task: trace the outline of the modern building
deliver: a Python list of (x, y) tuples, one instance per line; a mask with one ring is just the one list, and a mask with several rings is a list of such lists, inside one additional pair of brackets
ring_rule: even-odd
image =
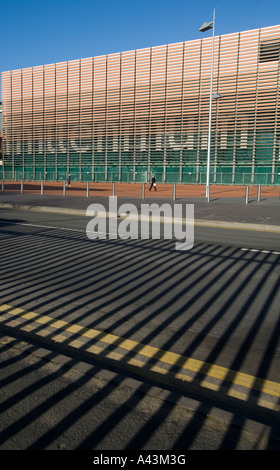
[(0, 101), (0, 166), (4, 165), (3, 164), (2, 153), (2, 104)]
[[(64, 180), (67, 172), (71, 172), (72, 180), (137, 182), (149, 180), (151, 173), (155, 174), (158, 182), (206, 183), (206, 175), (212, 35), (202, 34), (201, 39), (113, 54), (10, 71), (2, 73), (3, 155), (4, 164), (0, 168), (6, 179)], [(214, 37), (214, 52), (213, 93), (218, 93), (223, 97), (213, 101), (211, 131), (211, 156), (210, 183), (243, 184), (269, 184), (280, 185), (280, 118), (279, 106), (280, 44), (280, 25)]]

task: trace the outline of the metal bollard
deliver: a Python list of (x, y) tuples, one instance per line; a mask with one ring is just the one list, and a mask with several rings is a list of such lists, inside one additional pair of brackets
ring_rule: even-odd
[(63, 193), (64, 197), (66, 193), (66, 185), (64, 181), (63, 183)]
[(115, 184), (113, 181), (113, 197), (115, 197)]
[(207, 202), (210, 202), (210, 185), (206, 186), (206, 198)]
[(261, 199), (261, 185), (259, 185), (258, 188), (258, 196), (257, 199), (259, 203)]
[(173, 200), (176, 200), (176, 184), (174, 184), (173, 187)]
[(145, 183), (143, 183), (142, 186), (142, 199), (145, 199)]
[(23, 180), (21, 180), (21, 195), (23, 192)]
[(87, 182), (87, 197), (89, 197), (89, 182)]
[(247, 185), (246, 190), (245, 201), (247, 205), (249, 201), (249, 187), (248, 186)]
[(42, 196), (44, 191), (43, 186), (43, 179), (41, 182), (41, 194)]
[(2, 192), (4, 192), (4, 177), (2, 180)]

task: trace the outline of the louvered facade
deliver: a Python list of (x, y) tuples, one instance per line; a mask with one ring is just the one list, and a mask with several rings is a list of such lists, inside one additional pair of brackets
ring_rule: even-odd
[[(158, 182), (206, 183), (206, 169), (209, 109), (210, 73), (212, 38), (202, 35), (202, 39), (173, 44), (11, 71), (2, 73), (3, 153), (5, 162), (0, 168), (6, 179), (64, 180), (67, 172), (71, 172), (73, 181), (147, 181), (154, 172)], [(218, 100), (213, 100), (211, 132), (211, 156), (210, 183), (243, 184), (280, 184), (279, 54), (280, 50), (280, 25), (215, 37), (213, 91), (223, 96)]]

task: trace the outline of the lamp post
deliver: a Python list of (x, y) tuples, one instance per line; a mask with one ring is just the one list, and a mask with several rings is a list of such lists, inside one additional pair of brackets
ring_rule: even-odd
[(202, 26), (199, 29), (199, 31), (204, 32), (210, 30), (208, 29), (213, 29), (212, 44), (211, 65), (210, 88), (209, 116), (208, 140), (207, 159), (207, 165), (206, 186), (206, 197), (209, 202), (210, 198), (210, 162), (211, 140), (211, 129), (212, 107), (212, 102), (213, 98), (217, 99), (221, 97), (221, 95), (217, 93), (213, 96), (213, 75), (214, 53), (214, 47), (215, 25), (215, 8), (213, 14), (213, 22), (204, 22)]

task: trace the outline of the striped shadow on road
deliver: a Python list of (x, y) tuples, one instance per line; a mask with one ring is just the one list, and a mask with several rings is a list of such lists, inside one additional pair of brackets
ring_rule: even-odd
[(152, 379), (155, 374), (162, 378), (162, 383), (191, 383), (212, 391), (225, 393), (230, 397), (245, 401), (251, 401), (254, 397), (253, 391), (256, 391), (256, 405), (279, 412), (280, 384), (213, 364), (208, 363), (167, 351), (131, 340), (122, 337), (61, 320), (56, 320), (51, 317), (11, 306), (6, 304), (0, 304), (0, 324), (11, 328), (15, 327), (21, 331), (36, 334), (38, 337), (60, 345), (70, 347), (91, 355), (103, 361), (112, 361), (116, 363), (123, 369), (131, 370), (139, 376)]

